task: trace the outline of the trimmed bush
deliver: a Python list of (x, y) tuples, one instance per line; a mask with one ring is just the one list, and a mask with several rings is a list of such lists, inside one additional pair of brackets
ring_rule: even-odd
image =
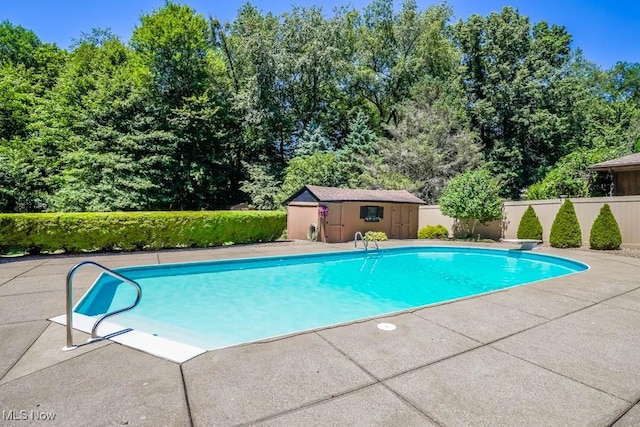
[(610, 250), (619, 249), (622, 242), (622, 239), (618, 223), (612, 213), (609, 204), (604, 204), (592, 226), (590, 233), (590, 245), (591, 249), (604, 250)]
[(543, 232), (542, 226), (533, 208), (530, 204), (525, 211), (521, 219), (517, 232), (517, 239), (529, 239), (542, 240), (542, 236)]
[(51, 213), (29, 214), (0, 214), (0, 251), (4, 252), (8, 249), (19, 249), (32, 253), (62, 251), (73, 253), (89, 251), (134, 250), (142, 249), (149, 250), (182, 247), (205, 247), (233, 243), (244, 243), (272, 241), (280, 237), (286, 227), (286, 213), (281, 211), (202, 211), (198, 212), (127, 212), (105, 213)]
[(553, 222), (550, 234), (550, 246), (558, 248), (574, 248), (582, 246), (582, 234), (572, 202), (567, 198), (560, 208)]
[(442, 225), (429, 225), (422, 228), (418, 231), (418, 239), (444, 239), (449, 237), (449, 233), (446, 227)]
[(369, 241), (373, 240), (374, 237), (376, 241), (387, 241), (388, 239), (386, 233), (379, 231), (367, 231), (364, 235), (364, 240)]

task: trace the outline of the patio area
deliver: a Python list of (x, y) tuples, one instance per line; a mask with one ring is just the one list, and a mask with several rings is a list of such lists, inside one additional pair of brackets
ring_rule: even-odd
[[(384, 317), (302, 333), (288, 337), (206, 352), (180, 365), (110, 341), (102, 341), (64, 353), (65, 328), (46, 319), (65, 313), (65, 275), (74, 264), (89, 259), (111, 268), (135, 265), (334, 251), (353, 249), (353, 243), (330, 244), (299, 242), (278, 242), (269, 244), (241, 245), (209, 249), (78, 256), (48, 256), (0, 260), (0, 407), (3, 425), (78, 425), (218, 426), (233, 425), (298, 426), (362, 425), (399, 426), (640, 426), (640, 259), (595, 252), (542, 247), (536, 252), (561, 256), (585, 262), (592, 268), (585, 272)], [(77, 274), (74, 299), (78, 300), (98, 274), (88, 269)], [(416, 240), (381, 242), (380, 247), (439, 244)], [(382, 321), (397, 325), (395, 332), (382, 331), (375, 326)], [(514, 248), (518, 245), (478, 244), (498, 248)], [(75, 342), (85, 341), (87, 336), (75, 331)]]

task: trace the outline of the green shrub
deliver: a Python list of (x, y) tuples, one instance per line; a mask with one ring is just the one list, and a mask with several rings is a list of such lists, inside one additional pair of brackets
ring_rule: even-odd
[(542, 240), (542, 236), (543, 232), (542, 226), (533, 208), (530, 204), (522, 216), (517, 232), (517, 239), (529, 239)]
[(31, 253), (61, 251), (72, 253), (91, 251), (129, 250), (144, 249), (152, 250), (164, 248), (187, 247), (206, 247), (231, 243), (246, 243), (264, 241), (272, 241), (280, 237), (286, 226), (286, 213), (279, 211), (203, 211), (197, 212), (57, 213), (23, 214), (0, 214), (0, 251), (4, 252), (10, 248), (18, 248)]
[(590, 233), (590, 246), (592, 249), (603, 250), (608, 250), (619, 249), (622, 242), (622, 239), (618, 223), (612, 213), (609, 204), (604, 204), (592, 226)]
[(558, 248), (569, 248), (580, 247), (582, 244), (582, 234), (572, 202), (568, 198), (560, 208), (553, 222), (550, 234), (550, 246)]
[(429, 225), (422, 228), (418, 231), (418, 239), (441, 239), (448, 238), (449, 233), (446, 227), (442, 225)]
[(542, 180), (530, 186), (525, 196), (529, 200), (553, 199), (563, 195), (569, 197), (588, 197), (602, 194), (602, 190), (597, 173), (588, 169), (589, 165), (612, 159), (628, 153), (611, 148), (600, 148), (586, 149), (582, 148), (572, 152), (559, 160), (547, 173)]
[(373, 240), (374, 237), (376, 241), (387, 241), (388, 239), (387, 235), (383, 232), (379, 231), (367, 231), (364, 236), (364, 240), (369, 241)]
[(458, 220), (465, 232), (466, 236), (476, 237), (475, 230), (478, 224), (486, 224), (490, 221), (503, 219), (503, 202), (500, 196), (500, 184), (487, 169), (477, 169), (465, 172), (451, 179), (447, 184), (439, 199), (439, 208), (443, 214)]

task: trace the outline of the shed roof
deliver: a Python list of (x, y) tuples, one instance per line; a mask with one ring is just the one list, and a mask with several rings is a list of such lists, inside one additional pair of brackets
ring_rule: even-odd
[(636, 153), (630, 155), (595, 164), (589, 166), (589, 169), (598, 171), (622, 169), (640, 169), (640, 153)]
[(300, 195), (306, 192), (314, 199), (318, 202), (344, 202), (351, 201), (374, 202), (406, 203), (411, 204), (426, 204), (426, 203), (406, 190), (375, 190), (353, 189), (331, 187), (327, 187), (312, 185), (306, 185), (299, 190), (286, 200), (285, 203), (289, 203), (295, 199)]

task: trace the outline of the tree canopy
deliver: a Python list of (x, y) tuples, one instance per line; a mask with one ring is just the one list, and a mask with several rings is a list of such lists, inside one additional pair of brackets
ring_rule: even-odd
[(295, 7), (279, 15), (264, 13), (250, 3), (243, 4), (231, 22), (220, 22), (172, 0), (141, 17), (128, 44), (102, 28), (80, 35), (69, 51), (43, 41), (33, 31), (6, 21), (0, 22), (0, 212), (221, 209), (244, 201), (259, 209), (273, 209), (302, 184), (368, 188), (407, 189), (431, 204), (436, 202), (449, 182), (467, 169), (482, 168), (498, 179), (500, 196), (511, 199), (593, 195), (607, 187), (586, 170), (589, 164), (640, 151), (640, 63), (621, 62), (604, 71), (571, 47), (572, 36), (560, 23), (534, 22), (512, 7), (454, 22), (452, 9), (446, 3), (421, 9), (415, 1), (374, 0), (360, 11), (348, 5), (330, 12), (318, 7)]

